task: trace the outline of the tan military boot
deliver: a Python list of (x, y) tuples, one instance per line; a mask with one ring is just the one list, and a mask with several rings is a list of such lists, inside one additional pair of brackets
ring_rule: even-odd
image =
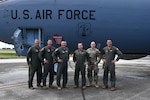
[(95, 87), (98, 88), (99, 88), (98, 82), (95, 82)]
[(112, 86), (111, 91), (115, 91), (116, 89), (117, 88), (113, 87)]
[(80, 86), (74, 85), (73, 89), (74, 88), (78, 88)]
[(43, 89), (49, 89), (45, 86), (43, 86)]
[(63, 89), (59, 86), (57, 88), (57, 90), (61, 91), (59, 90)]
[(56, 88), (52, 85), (49, 85), (49, 88)]
[(82, 86), (82, 89), (86, 89), (86, 86)]
[(34, 86), (28, 88), (31, 89), (32, 89), (32, 90), (36, 88), (32, 87)]
[(89, 81), (88, 85), (86, 86), (91, 87), (92, 86), (92, 82)]
[(106, 85), (102, 86), (102, 89), (107, 89), (108, 87), (109, 86), (104, 86)]

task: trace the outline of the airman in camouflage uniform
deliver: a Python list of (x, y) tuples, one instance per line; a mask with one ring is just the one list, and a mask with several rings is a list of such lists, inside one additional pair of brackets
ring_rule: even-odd
[(98, 64), (100, 61), (101, 60), (100, 55), (100, 51), (96, 48), (95, 47), (96, 45), (94, 41), (92, 41), (90, 45), (92, 47), (87, 49), (87, 53), (89, 54), (90, 59), (88, 63), (88, 68), (87, 69), (88, 73), (87, 76), (89, 80), (89, 82), (88, 86), (92, 86), (93, 77), (92, 73), (93, 75), (93, 71), (94, 71), (94, 75), (95, 87), (98, 88), (99, 88), (98, 81), (98, 73), (99, 71)]

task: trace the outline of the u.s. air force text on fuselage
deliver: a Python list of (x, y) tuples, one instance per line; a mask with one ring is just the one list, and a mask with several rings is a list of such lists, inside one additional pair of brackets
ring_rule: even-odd
[(28, 9), (23, 9), (25, 10), (11, 10), (11, 18), (14, 19), (21, 19), (30, 20), (34, 19), (41, 20), (45, 20), (49, 19), (50, 20), (54, 19), (54, 17), (58, 19), (59, 20), (63, 19), (72, 20), (96, 20), (95, 16), (96, 10), (88, 10), (84, 9), (80, 10), (76, 9), (73, 10), (69, 9), (68, 10), (62, 9), (55, 10), (47, 9), (41, 9), (43, 10), (39, 9), (41, 10), (38, 9), (33, 11), (32, 9), (32, 11)]

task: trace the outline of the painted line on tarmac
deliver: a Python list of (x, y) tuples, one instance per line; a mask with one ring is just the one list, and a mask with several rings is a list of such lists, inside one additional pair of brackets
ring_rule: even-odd
[(8, 88), (20, 86), (27, 85), (29, 83), (25, 82), (20, 82), (22, 83), (11, 84), (0, 86), (0, 89)]

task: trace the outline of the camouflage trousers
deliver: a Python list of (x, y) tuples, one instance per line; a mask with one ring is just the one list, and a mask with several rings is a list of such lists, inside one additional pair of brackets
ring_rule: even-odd
[[(88, 65), (87, 71), (87, 73), (88, 71), (87, 76), (89, 80), (89, 82), (92, 82), (94, 78), (95, 83), (96, 82), (98, 82), (98, 74), (99, 70), (98, 65)], [(94, 71), (94, 76), (93, 74)]]

